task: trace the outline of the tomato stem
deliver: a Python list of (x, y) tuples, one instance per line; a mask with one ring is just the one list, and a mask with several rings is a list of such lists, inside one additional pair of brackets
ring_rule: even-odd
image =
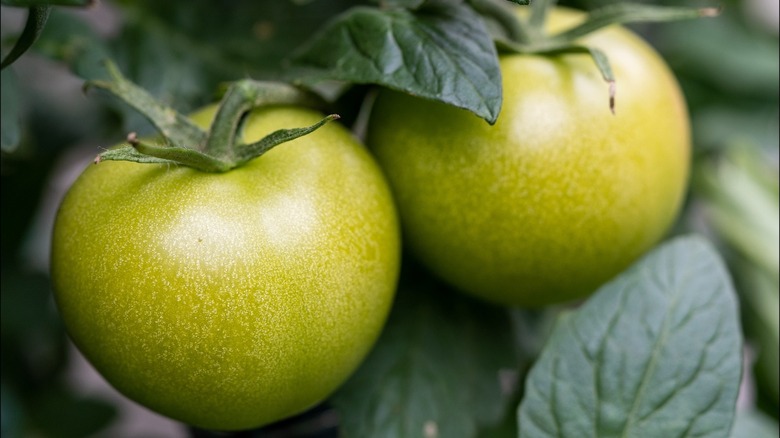
[(552, 9), (556, 4), (556, 0), (535, 0), (531, 6), (531, 13), (527, 23), (532, 30), (534, 37), (538, 37), (544, 34), (544, 24), (548, 14), (548, 11)]
[(125, 78), (111, 61), (105, 63), (111, 80), (86, 82), (85, 88), (94, 87), (104, 89), (135, 108), (151, 122), (162, 133), (163, 140), (159, 145), (138, 139), (134, 132), (127, 136), (128, 145), (105, 151), (97, 156), (94, 163), (111, 160), (187, 166), (205, 172), (225, 172), (242, 165), (260, 156), (280, 144), (308, 134), (339, 116), (331, 115), (310, 126), (278, 130), (251, 144), (241, 143), (241, 125), (245, 115), (255, 107), (273, 105), (322, 106), (322, 101), (312, 94), (286, 84), (243, 80), (232, 83), (225, 93), (209, 132), (203, 131), (185, 116), (160, 103), (144, 90)]
[(718, 16), (719, 8), (695, 8), (655, 6), (632, 3), (618, 3), (605, 6), (591, 11), (584, 22), (565, 31), (552, 35), (544, 35), (543, 26), (547, 13), (555, 4), (557, 0), (537, 0), (532, 3), (530, 17), (526, 22), (520, 21), (520, 28), (529, 28), (515, 34), (523, 37), (496, 41), (497, 46), (504, 51), (527, 54), (550, 54), (585, 53), (591, 57), (608, 86), (610, 112), (615, 113), (617, 83), (607, 55), (597, 48), (579, 43), (579, 39), (606, 26), (634, 22), (662, 22), (703, 17)]
[(280, 144), (308, 134), (314, 131), (329, 122), (341, 118), (336, 114), (331, 114), (311, 126), (299, 128), (285, 129), (278, 130), (266, 136), (257, 142), (249, 144), (242, 144), (236, 150), (237, 154), (237, 164), (240, 165), (265, 153), (274, 147)]
[(235, 81), (227, 90), (221, 102), (206, 142), (205, 153), (231, 161), (235, 160), (241, 121), (244, 115), (252, 109), (260, 106), (288, 104), (310, 106), (317, 106), (322, 103), (312, 94), (286, 84), (274, 82), (247, 80)]
[(87, 81), (84, 86), (85, 91), (93, 87), (105, 90), (134, 108), (146, 118), (168, 141), (177, 146), (198, 149), (205, 143), (207, 134), (186, 117), (180, 114), (173, 109), (159, 102), (145, 90), (139, 87), (124, 77), (114, 63), (106, 60), (105, 65), (111, 81)]

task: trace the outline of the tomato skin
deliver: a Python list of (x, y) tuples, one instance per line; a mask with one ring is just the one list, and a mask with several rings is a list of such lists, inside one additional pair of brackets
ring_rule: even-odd
[[(385, 90), (376, 99), (368, 131), (367, 142), (385, 171), (393, 189), (401, 220), (407, 248), (435, 273), (459, 289), (497, 303), (521, 306), (541, 306), (584, 297), (630, 264), (662, 238), (678, 213), (687, 185), (690, 156), (690, 136), (687, 109), (677, 82), (661, 58), (645, 42), (621, 27), (613, 26), (590, 35), (582, 41), (606, 52), (617, 80), (616, 115), (609, 113), (608, 87), (587, 55), (532, 56), (528, 55), (505, 55), (500, 60), (503, 79), (504, 103), (496, 125), (491, 126), (467, 111)], [(552, 12), (550, 27), (560, 29), (581, 20), (583, 15), (558, 8)]]
[[(242, 167), (218, 175), (187, 168), (122, 162), (104, 162), (86, 169), (64, 198), (55, 223), (52, 253), (52, 276), (57, 304), (70, 336), (96, 369), (120, 392), (155, 411), (198, 427), (221, 430), (251, 429), (298, 413), (325, 399), (353, 372), (376, 340), (391, 306), (399, 270), (400, 240), (397, 219), (388, 186), (369, 153), (342, 127), (333, 122), (314, 133), (278, 147)], [(245, 141), (253, 141), (278, 128), (310, 125), (322, 117), (305, 109), (279, 107), (254, 111), (245, 124)], [(214, 115), (213, 107), (193, 117), (203, 127)]]

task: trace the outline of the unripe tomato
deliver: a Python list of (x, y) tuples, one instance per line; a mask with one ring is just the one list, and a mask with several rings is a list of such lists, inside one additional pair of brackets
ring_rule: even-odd
[[(104, 162), (86, 169), (67, 194), (58, 213), (53, 235), (52, 272), (56, 301), (68, 331), (79, 349), (109, 382), (128, 397), (160, 413), (206, 429), (233, 430), (257, 427), (298, 413), (325, 399), (355, 370), (379, 335), (393, 299), (399, 268), (399, 228), (389, 189), (373, 158), (342, 126), (332, 123), (311, 134), (279, 146), (242, 167), (220, 174), (203, 173), (189, 168), (122, 162)], [(245, 122), (244, 139), (252, 142), (277, 129), (312, 125), (322, 117), (308, 109), (276, 107), (254, 111)], [(202, 127), (214, 116), (214, 106), (194, 117)]]
[[(514, 305), (539, 306), (583, 297), (620, 271), (659, 241), (675, 218), (686, 190), (690, 151), (689, 121), (683, 96), (669, 68), (654, 50), (628, 30), (614, 25), (587, 36), (582, 42), (606, 52), (617, 80), (616, 115), (610, 113), (607, 87), (593, 61), (586, 55), (570, 54), (554, 56), (507, 55), (500, 58), (504, 99), (498, 122), (492, 126), (464, 110), (394, 92), (381, 92), (375, 103), (366, 140), (384, 169), (395, 195), (408, 248), (430, 269), (457, 288), (495, 302)], [(550, 28), (566, 28), (583, 19), (580, 14), (558, 9), (551, 12)]]

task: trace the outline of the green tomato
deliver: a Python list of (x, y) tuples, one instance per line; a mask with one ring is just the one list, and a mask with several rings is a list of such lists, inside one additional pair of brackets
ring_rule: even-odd
[[(122, 162), (104, 162), (86, 169), (67, 194), (59, 210), (54, 229), (51, 267), (56, 301), (69, 334), (83, 354), (110, 383), (128, 397), (160, 413), (201, 428), (235, 430), (261, 426), (301, 412), (326, 398), (357, 368), (377, 338), (386, 319), (394, 294), (400, 262), (400, 232), (388, 185), (369, 153), (340, 125), (332, 123), (311, 134), (282, 145), (242, 167), (220, 174), (203, 173), (189, 168)], [(322, 116), (301, 108), (276, 107), (253, 111), (245, 122), (244, 141), (255, 141), (280, 127), (310, 126)], [(214, 106), (193, 117), (203, 127), (214, 117)]]
[[(367, 143), (375, 153), (390, 182), (398, 206), (405, 243), (412, 252), (435, 273), (457, 288), (494, 302), (524, 306), (540, 306), (584, 297), (633, 262), (661, 239), (678, 213), (687, 185), (690, 156), (689, 121), (685, 102), (675, 79), (663, 60), (644, 42), (624, 28), (613, 26), (590, 35), (581, 42), (601, 49), (608, 56), (617, 81), (616, 115), (609, 113), (608, 88), (591, 59), (585, 55), (536, 56), (512, 55), (501, 56), (504, 102), (498, 121), (493, 127), (464, 110), (386, 90), (377, 97), (370, 122)], [(580, 21), (583, 15), (555, 8), (548, 23), (552, 29), (563, 29)]]

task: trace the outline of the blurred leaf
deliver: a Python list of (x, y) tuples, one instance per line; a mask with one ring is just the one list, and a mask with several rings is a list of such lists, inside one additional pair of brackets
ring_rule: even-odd
[(760, 145), (767, 149), (776, 149), (780, 138), (780, 119), (778, 115), (778, 107), (777, 103), (737, 102), (733, 101), (713, 103), (699, 108), (692, 114), (695, 141), (698, 148), (703, 149), (725, 149), (736, 143), (750, 143)]
[(0, 65), (0, 69), (4, 69), (10, 65), (30, 48), (40, 35), (48, 19), (51, 10), (51, 6), (34, 6), (29, 8), (28, 14), (24, 29), (9, 53), (4, 57)]
[(474, 436), (479, 425), (495, 423), (503, 413), (507, 397), (502, 392), (500, 378), (502, 369), (514, 370), (517, 365), (510, 318), (504, 309), (480, 303), (443, 288), (429, 280), (414, 279), (407, 275), (399, 290), (395, 306), (379, 342), (359, 370), (331, 400), (342, 418), (342, 432), (345, 437), (403, 437), (436, 436), (452, 438)]
[(522, 386), (530, 366), (538, 357), (546, 341), (551, 334), (558, 316), (562, 312), (569, 312), (566, 307), (562, 308), (553, 306), (542, 309), (509, 309), (513, 324), (515, 341), (518, 348), (520, 367), (517, 382), (513, 382), (513, 386), (517, 388), (507, 404), (506, 409), (500, 422), (480, 428), (478, 438), (514, 438), (518, 437), (517, 408), (521, 401), (523, 390)]
[(94, 4), (97, 0), (2, 0), (2, 4), (6, 6), (26, 7), (51, 5), (52, 6), (89, 6)]
[(780, 275), (780, 201), (777, 197), (777, 182), (768, 188), (759, 180), (755, 179), (745, 167), (751, 165), (751, 161), (762, 160), (757, 150), (748, 146), (731, 147), (725, 156), (715, 161), (706, 161), (700, 164), (696, 182), (698, 190), (705, 197), (707, 211), (713, 224), (724, 239), (753, 262), (776, 275)]
[(395, 8), (399, 8), (416, 9), (423, 5), (427, 0), (384, 0), (383, 7), (389, 9)]
[(1, 137), (1, 146), (3, 152), (13, 152), (18, 146), (21, 139), (21, 122), (20, 93), (18, 81), (12, 69), (4, 69), (0, 74), (0, 123), (2, 124)]
[[(281, 60), (310, 36), (311, 32), (334, 15), (355, 4), (354, 0), (315, 1), (306, 3), (290, 1), (272, 2), (259, 2), (252, 0), (235, 0), (228, 2), (215, 3), (211, 0), (191, 0), (185, 8), (174, 2), (162, 2), (155, 0), (125, 0), (120, 3), (129, 26), (146, 29), (164, 39), (156, 41), (169, 51), (176, 52), (181, 56), (200, 60), (208, 71), (230, 75), (220, 80), (243, 78), (249, 75), (256, 79), (266, 79), (278, 77), (282, 68)], [(155, 69), (155, 64), (133, 63), (140, 68)], [(158, 70), (172, 61), (161, 60), (165, 64), (156, 66)], [(143, 56), (144, 51), (137, 51), (138, 55)]]
[(2, 289), (0, 296), (0, 326), (3, 336), (21, 336), (28, 334), (36, 329), (52, 326), (45, 321), (51, 320), (54, 315), (50, 306), (50, 287), (47, 277), (40, 275), (27, 275), (21, 274), (17, 271), (9, 271), (3, 270), (1, 283)]
[(761, 396), (767, 399), (777, 408), (780, 403), (780, 339), (780, 283), (776, 277), (743, 258), (737, 258), (731, 261), (743, 305), (743, 322), (750, 344), (754, 349), (756, 354), (755, 363), (755, 377), (758, 384), (758, 390)]
[(779, 434), (778, 424), (771, 418), (755, 410), (745, 411), (739, 410), (736, 415), (733, 429), (729, 438), (776, 438)]
[(116, 409), (105, 402), (93, 399), (76, 396), (68, 392), (55, 389), (49, 389), (35, 400), (30, 413), (35, 429), (42, 431), (47, 438), (80, 438), (93, 435), (110, 424), (116, 415)]
[(301, 68), (298, 79), (305, 84), (314, 84), (326, 80), (344, 81), (361, 84), (372, 83), (453, 105), (470, 111), (492, 124), (496, 121), (501, 105), (501, 78), (496, 51), (491, 37), (478, 15), (469, 7), (462, 3), (431, 0), (415, 11), (401, 9), (387, 10), (365, 7), (355, 7), (331, 22), (302, 47), (292, 58), (295, 65)]
[(780, 68), (777, 38), (769, 38), (765, 35), (744, 28), (727, 8), (724, 14), (716, 19), (667, 24), (654, 40), (670, 63), (677, 74), (708, 83), (720, 90), (743, 96), (749, 96), (777, 101), (780, 90), (778, 79)]
[[(214, 100), (218, 84), (247, 77), (270, 79), (278, 78), (282, 69), (281, 60), (295, 46), (301, 43), (311, 29), (317, 27), (330, 16), (340, 11), (348, 1), (344, 0), (297, 5), (291, 2), (257, 2), (246, 0), (218, 3), (208, 0), (192, 0), (185, 8), (173, 2), (143, 1), (119, 2), (120, 32), (110, 37), (99, 36), (82, 18), (60, 11), (54, 12), (37, 47), (43, 54), (66, 63), (74, 73), (84, 79), (107, 79), (102, 61), (109, 58), (114, 59), (129, 78), (177, 110), (186, 113)], [(149, 132), (152, 128), (141, 116), (109, 99), (114, 110), (121, 114), (125, 122), (125, 131)]]
[(36, 46), (37, 51), (53, 59), (64, 62), (75, 74), (84, 79), (107, 79), (108, 75), (102, 63), (109, 57), (109, 49), (100, 36), (83, 20), (71, 14), (56, 9), (51, 15), (50, 19)]
[(16, 395), (4, 384), (0, 384), (0, 436), (7, 438), (16, 438), (22, 436), (22, 426), (24, 419), (22, 407)]
[(2, 272), (0, 299), (0, 337), (2, 341), (2, 353), (0, 357), (4, 378), (18, 387), (31, 391), (49, 385), (63, 369), (65, 364), (65, 331), (54, 308), (49, 282), (47, 276), (36, 274), (26, 274), (5, 267)]
[(520, 437), (588, 437), (605, 436), (656, 437), (679, 436), (726, 437), (731, 426), (741, 377), (742, 347), (736, 298), (727, 272), (717, 253), (704, 241), (698, 238), (680, 238), (660, 247), (613, 281), (604, 286), (578, 310), (560, 320), (551, 338), (528, 377), (525, 396), (518, 411)]
[(743, 323), (750, 341), (756, 349), (756, 377), (760, 384), (759, 391), (777, 406), (780, 400), (780, 311), (780, 205), (777, 169), (767, 162), (765, 152), (748, 144), (733, 144), (718, 156), (703, 158), (698, 162), (694, 188), (706, 220), (715, 236), (722, 241), (729, 252), (729, 260), (742, 301)]

